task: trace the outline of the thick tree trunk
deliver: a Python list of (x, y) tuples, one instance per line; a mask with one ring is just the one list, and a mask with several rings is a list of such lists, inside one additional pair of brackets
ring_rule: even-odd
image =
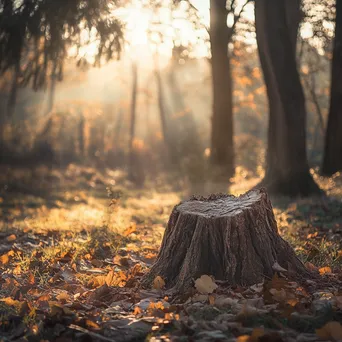
[(324, 161), (323, 159), (322, 173), (326, 175), (331, 175), (338, 171), (342, 171), (342, 2), (338, 0), (336, 2), (336, 19), (332, 66), (331, 83), (331, 87), (330, 108), (325, 140)]
[(319, 192), (319, 188), (314, 182), (309, 172), (306, 148), (306, 112), (304, 96), (296, 63), (296, 44), (298, 28), (300, 17), (300, 0), (287, 1), (259, 0), (255, 4), (256, 29), (259, 55), (266, 85), (269, 104), (269, 112), (268, 143), (266, 165), (266, 175), (262, 183), (271, 192), (294, 196), (299, 195), (306, 195)]
[(295, 277), (305, 277), (310, 274), (296, 256), (289, 244), (282, 239), (278, 233), (271, 203), (264, 189), (250, 191), (239, 197), (224, 195), (212, 195), (208, 198), (195, 198), (181, 203), (174, 208), (164, 235), (160, 251), (155, 263), (142, 280), (143, 286), (150, 286), (156, 276), (160, 276), (165, 280), (167, 288), (176, 291), (185, 290), (193, 286), (193, 280), (203, 275), (212, 275), (215, 279), (228, 281), (232, 285), (249, 285), (261, 282), (265, 277), (271, 278), (275, 272), (274, 268), (275, 262), (287, 270)]
[(226, 0), (210, 0), (210, 28), (211, 58), (213, 97), (213, 110), (211, 136), (211, 163), (213, 168), (214, 176), (217, 180), (229, 182), (229, 178), (234, 175), (234, 158), (233, 135), (233, 114), (232, 91), (232, 80), (230, 62), (228, 54), (229, 32), (227, 25), (227, 17)]

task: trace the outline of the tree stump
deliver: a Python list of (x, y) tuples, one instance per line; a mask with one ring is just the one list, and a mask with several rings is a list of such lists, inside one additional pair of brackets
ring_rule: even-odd
[(175, 291), (186, 290), (194, 285), (194, 280), (205, 274), (213, 276), (217, 280), (227, 281), (232, 285), (239, 285), (244, 286), (262, 282), (264, 278), (272, 278), (275, 272), (274, 265), (277, 263), (292, 274), (301, 277), (309, 277), (309, 272), (297, 257), (289, 244), (280, 237), (270, 201), (265, 189), (256, 189), (238, 197), (220, 194), (207, 197), (194, 197), (175, 206), (171, 214), (163, 239), (160, 251), (156, 261), (147, 274), (142, 279), (142, 286), (151, 286), (155, 277), (160, 276), (165, 280), (166, 288)]

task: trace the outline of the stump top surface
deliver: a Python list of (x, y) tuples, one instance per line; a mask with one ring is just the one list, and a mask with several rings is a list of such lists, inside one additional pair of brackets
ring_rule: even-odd
[(209, 218), (212, 217), (217, 217), (232, 216), (236, 215), (253, 206), (261, 197), (261, 193), (258, 191), (251, 191), (239, 197), (231, 196), (224, 196), (210, 200), (192, 200), (186, 201), (180, 204), (177, 208), (178, 211), (185, 213), (189, 213)]

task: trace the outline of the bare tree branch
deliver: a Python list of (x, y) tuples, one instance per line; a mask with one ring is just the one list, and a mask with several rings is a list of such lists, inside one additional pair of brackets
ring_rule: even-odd
[[(241, 16), (245, 9), (246, 5), (252, 1), (253, 0), (246, 0), (246, 1), (241, 8), (238, 14), (234, 14), (234, 19), (233, 24), (230, 28), (229, 33), (229, 40), (230, 40), (235, 31), (236, 26), (241, 17)], [(234, 13), (235, 8), (232, 8), (232, 12)], [(232, 6), (234, 2), (235, 1), (232, 1)]]

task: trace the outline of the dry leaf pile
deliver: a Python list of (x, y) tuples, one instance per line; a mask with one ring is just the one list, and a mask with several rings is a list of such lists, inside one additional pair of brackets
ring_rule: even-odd
[[(16, 202), (18, 197), (7, 197), (1, 201), (1, 213), (5, 219), (0, 231), (0, 341), (56, 341), (60, 342), (79, 341), (196, 341), (281, 342), (342, 341), (342, 297), (341, 246), (337, 237), (342, 226), (338, 213), (341, 208), (335, 202), (319, 204), (312, 202), (300, 202), (279, 205), (275, 210), (280, 230), (287, 240), (291, 242), (306, 265), (314, 274), (313, 278), (304, 282), (296, 281), (277, 262), (273, 266), (275, 277), (249, 287), (230, 286), (228, 282), (216, 280), (209, 274), (204, 274), (193, 280), (194, 287), (187, 293), (169, 293), (167, 280), (158, 275), (154, 280), (152, 288), (144, 289), (140, 287), (140, 279), (155, 260), (162, 235), (161, 227), (165, 222), (171, 207), (179, 200), (174, 196), (170, 202), (171, 195), (154, 195), (149, 197), (146, 193), (131, 193), (122, 199), (112, 198), (108, 208), (108, 199), (102, 200), (84, 190), (74, 194), (67, 193), (51, 206), (37, 197), (21, 196), (20, 202)], [(98, 213), (109, 211), (111, 216), (98, 218)], [(103, 192), (108, 184), (104, 178), (103, 184)]]

